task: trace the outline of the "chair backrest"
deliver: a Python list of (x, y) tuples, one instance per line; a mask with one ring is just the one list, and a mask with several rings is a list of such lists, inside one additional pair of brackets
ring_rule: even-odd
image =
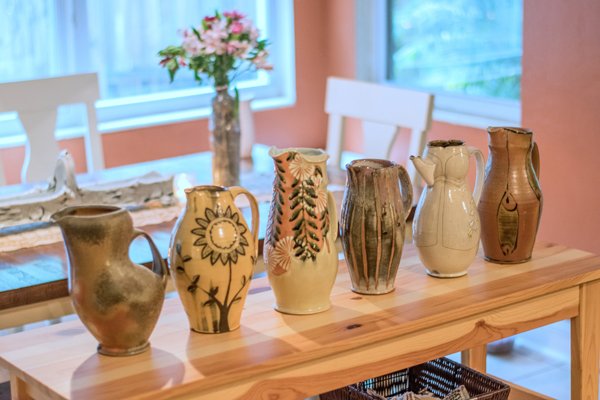
[[(88, 133), (85, 137), (85, 146), (88, 172), (104, 169), (103, 151), (100, 137), (97, 127), (97, 120), (94, 104), (99, 98), (99, 89), (97, 73), (84, 74), (0, 84), (0, 112), (16, 111), (22, 124), (27, 136), (26, 156), (21, 175), (22, 182), (34, 182), (46, 180), (53, 174), (59, 150), (54, 134), (56, 128), (57, 108), (62, 105), (81, 103), (86, 105), (88, 125)], [(0, 182), (5, 178), (3, 173)]]
[[(412, 129), (408, 155), (421, 155), (426, 145), (426, 133), (430, 129), (434, 99), (432, 94), (402, 89), (370, 83), (332, 77), (328, 77), (325, 110), (329, 116), (327, 146), (327, 150), (331, 157), (330, 162), (336, 165), (340, 165), (343, 148), (344, 126), (344, 117), (360, 118), (362, 122), (364, 141), (364, 153), (367, 158), (389, 159), (392, 146), (400, 127), (406, 127)], [(407, 161), (407, 169), (414, 186), (420, 188), (421, 179), (411, 162)]]

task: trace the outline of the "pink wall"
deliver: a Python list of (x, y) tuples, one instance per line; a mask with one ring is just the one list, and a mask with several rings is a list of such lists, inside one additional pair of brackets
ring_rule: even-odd
[[(541, 182), (545, 200), (539, 238), (594, 252), (600, 253), (600, 208), (595, 205), (600, 194), (600, 174), (594, 169), (599, 166), (595, 150), (600, 147), (600, 138), (593, 129), (600, 124), (600, 27), (596, 20), (600, 12), (600, 1), (594, 0), (567, 1), (526, 0), (524, 4), (523, 71), (522, 78), (522, 116), (523, 126), (533, 129), (541, 151)], [(331, 75), (354, 78), (356, 73), (355, 54), (355, 10), (350, 0), (302, 0), (294, 2), (296, 47), (296, 76), (297, 101), (295, 106), (256, 113), (257, 141), (268, 145), (325, 147), (327, 120), (323, 110), (326, 77)], [(107, 168), (115, 166), (208, 150), (207, 120), (200, 120), (102, 135)], [(487, 155), (487, 133), (481, 130), (434, 121), (428, 139), (464, 139), (470, 145), (480, 148)], [(22, 148), (1, 150), (9, 182), (17, 183), (24, 152)], [(361, 151), (362, 135), (358, 121), (350, 121), (346, 148)], [(61, 141), (61, 146), (74, 152), (79, 170), (85, 168), (82, 139)], [(408, 139), (407, 132), (402, 131), (395, 143), (391, 159), (403, 163), (407, 160), (406, 146)]]
[(526, 0), (524, 4), (524, 28), (522, 94), (522, 124), (534, 131), (534, 137), (540, 148), (541, 168), (540, 177), (544, 198), (544, 206), (539, 238), (594, 252), (600, 254), (600, 208), (597, 203), (600, 196), (600, 182), (599, 163), (600, 135), (595, 131), (600, 124), (600, 0), (580, 0), (575, 2), (567, 0)]

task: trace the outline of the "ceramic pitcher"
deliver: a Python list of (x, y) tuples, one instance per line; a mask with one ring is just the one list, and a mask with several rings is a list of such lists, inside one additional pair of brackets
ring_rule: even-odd
[[(189, 320), (190, 326), (193, 331), (201, 333), (225, 333), (239, 328), (245, 301), (257, 258), (259, 213), (256, 199), (243, 187), (198, 186), (191, 189), (186, 189), (187, 202), (186, 207), (176, 222), (171, 239), (169, 258), (172, 278)], [(245, 194), (251, 205), (253, 228), (251, 232), (240, 210), (234, 205), (234, 199), (240, 194)]]
[(337, 216), (333, 194), (326, 188), (328, 183), (326, 165), (329, 155), (322, 150), (303, 148), (278, 149), (274, 147), (268, 152), (274, 161), (275, 169), (274, 194), (271, 203), (266, 237), (264, 247), (264, 256), (267, 267), (267, 274), (276, 299), (275, 310), (292, 314), (312, 314), (327, 310), (331, 305), (330, 296), (338, 269), (338, 259), (335, 243), (338, 230)]
[[(418, 204), (413, 222), (413, 240), (417, 248), (420, 258), (430, 275), (445, 278), (458, 277), (467, 273), (467, 267), (473, 262), (479, 248), (480, 232), (480, 223), (477, 207), (483, 187), (484, 159), (481, 151), (473, 147), (467, 147), (463, 141), (455, 140), (436, 140), (428, 143), (422, 158), (411, 156), (411, 159), (427, 186), (423, 191)], [(475, 188), (472, 195), (466, 179), (471, 154), (475, 155), (477, 172)]]
[(482, 224), (481, 238), (485, 257), (488, 261), (504, 264), (527, 262), (531, 257), (542, 213), (543, 199), (539, 181), (539, 151), (537, 145), (532, 139), (533, 131), (520, 128), (488, 127), (490, 153), (486, 167), (486, 177), (481, 201), (478, 208)]
[[(52, 215), (51, 219), (59, 225), (62, 231), (69, 262), (69, 293), (74, 309), (82, 322), (99, 343), (98, 353), (111, 356), (128, 356), (142, 353), (150, 347), (148, 340), (158, 320), (164, 299), (166, 280), (168, 273), (166, 265), (150, 237), (142, 231), (134, 228), (130, 214), (127, 210), (112, 206), (73, 206), (64, 209)], [(152, 252), (153, 262), (152, 269), (133, 263), (129, 258), (128, 254), (131, 241), (140, 235), (148, 240)]]
[(402, 166), (386, 160), (369, 159), (367, 160), (357, 160), (347, 165), (347, 178), (341, 214), (342, 244), (352, 284), (352, 291), (364, 294), (382, 294), (394, 291), (394, 282), (402, 254), (405, 235), (405, 222), (412, 209), (413, 199), (412, 185), (406, 169)]

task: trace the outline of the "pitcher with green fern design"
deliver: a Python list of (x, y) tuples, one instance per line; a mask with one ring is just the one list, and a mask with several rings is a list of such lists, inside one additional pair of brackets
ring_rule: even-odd
[[(242, 187), (199, 186), (192, 189), (186, 189), (187, 203), (186, 208), (177, 221), (172, 236), (169, 257), (172, 278), (189, 320), (191, 330), (202, 333), (224, 333), (239, 328), (242, 312), (257, 259), (259, 214), (256, 199)], [(240, 194), (245, 194), (251, 203), (253, 230), (251, 232), (240, 211), (234, 204), (234, 199)]]
[(330, 296), (338, 270), (338, 256), (335, 245), (338, 229), (337, 213), (333, 196), (327, 189), (328, 183), (326, 165), (329, 156), (324, 150), (303, 148), (277, 149), (273, 147), (268, 154), (274, 159), (275, 173), (273, 196), (271, 203), (263, 254), (267, 268), (267, 274), (276, 299), (275, 309), (284, 313), (297, 314), (312, 314), (327, 310), (331, 305)]

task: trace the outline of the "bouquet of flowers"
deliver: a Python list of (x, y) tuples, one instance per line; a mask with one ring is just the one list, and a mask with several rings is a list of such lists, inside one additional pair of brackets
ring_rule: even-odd
[(266, 48), (267, 40), (258, 40), (259, 31), (245, 15), (234, 10), (221, 13), (216, 11), (214, 16), (207, 16), (201, 21), (202, 25), (179, 31), (183, 38), (181, 46), (169, 46), (157, 54), (163, 58), (160, 62), (160, 66), (167, 67), (172, 81), (179, 68), (187, 66), (194, 71), (195, 78), (198, 82), (202, 82), (201, 74), (205, 74), (212, 79), (215, 87), (228, 87), (230, 83), (243, 72), (261, 69), (266, 70), (272, 70), (273, 66), (268, 61), (269, 52)]

